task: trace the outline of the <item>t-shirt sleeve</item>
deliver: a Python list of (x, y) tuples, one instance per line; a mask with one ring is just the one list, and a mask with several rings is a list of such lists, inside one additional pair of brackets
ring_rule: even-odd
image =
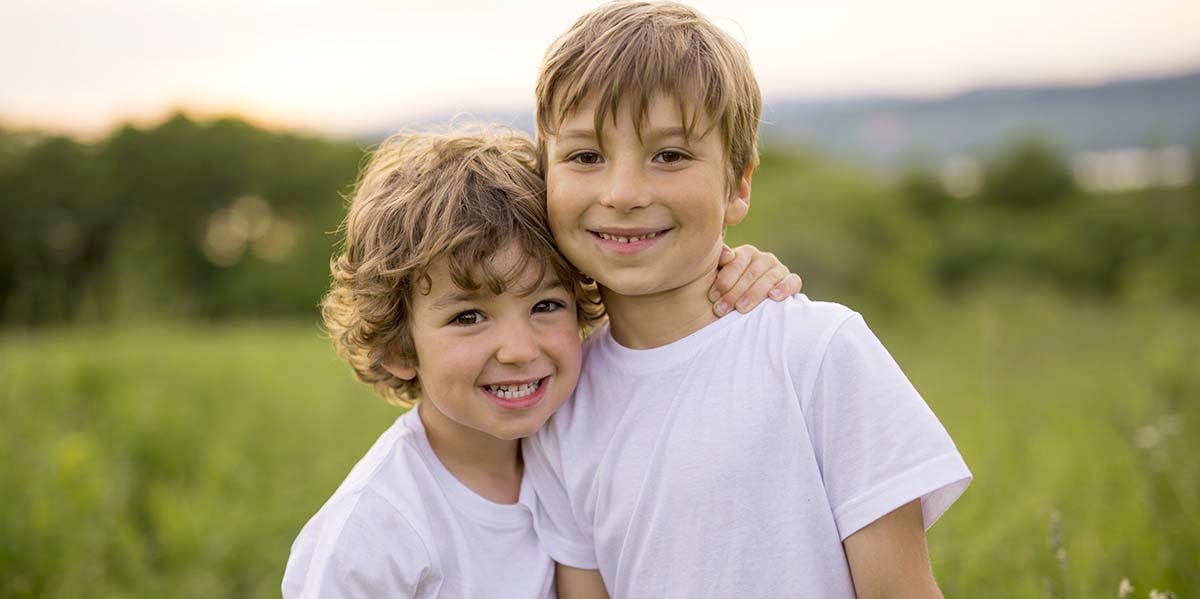
[(326, 506), (306, 525), (293, 545), (282, 583), (283, 599), (365, 599), (378, 597), (413, 598), (430, 596), (431, 555), (421, 537), (404, 516), (379, 495), (366, 491)]
[(839, 533), (843, 540), (858, 530), (914, 499), (921, 498), (925, 528), (931, 526), (965, 490), (972, 476), (950, 436), (888, 352), (857, 313), (845, 319), (831, 337), (809, 393), (801, 395), (805, 417)]
[(563, 456), (550, 424), (524, 442), (524, 456), (527, 473), (534, 487), (537, 499), (537, 507), (534, 526), (543, 550), (559, 564), (582, 569), (599, 569), (590, 529), (580, 524), (567, 489), (563, 467)]

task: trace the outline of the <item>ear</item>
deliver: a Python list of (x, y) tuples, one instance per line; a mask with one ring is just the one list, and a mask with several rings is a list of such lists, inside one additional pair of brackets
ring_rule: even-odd
[(410, 365), (408, 360), (399, 358), (393, 361), (384, 363), (383, 368), (393, 375), (401, 379), (410, 381), (416, 378), (417, 374), (417, 369), (415, 365)]
[(746, 165), (737, 186), (732, 193), (727, 206), (725, 216), (725, 225), (730, 226), (740, 223), (748, 214), (751, 191), (751, 182), (754, 169), (754, 165)]

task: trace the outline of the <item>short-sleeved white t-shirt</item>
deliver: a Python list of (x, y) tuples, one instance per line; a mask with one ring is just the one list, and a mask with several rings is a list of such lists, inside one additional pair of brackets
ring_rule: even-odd
[(568, 566), (599, 569), (611, 596), (624, 598), (759, 597), (854, 598), (854, 592), (842, 540), (894, 509), (920, 497), (926, 526), (931, 525), (966, 488), (971, 475), (949, 435), (860, 316), (841, 305), (812, 301), (801, 295), (779, 303), (766, 302), (748, 314), (731, 314), (677, 342), (649, 350), (633, 350), (617, 344), (606, 327), (596, 331), (585, 345), (583, 373), (574, 397), (525, 446), (526, 466), (538, 494), (541, 541), (552, 558)]
[(554, 597), (553, 563), (539, 544), (533, 527), (534, 491), (526, 476), (516, 504), (497, 504), (475, 494), (454, 477), (433, 453), (416, 408), (399, 417), (362, 458), (330, 499), (304, 527), (292, 547), (282, 584), (284, 599), (451, 598), (456, 599), (505, 597), (536, 599)]

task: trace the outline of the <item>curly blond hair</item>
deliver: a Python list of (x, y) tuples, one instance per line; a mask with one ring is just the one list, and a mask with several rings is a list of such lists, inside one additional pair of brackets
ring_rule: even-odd
[[(446, 257), (452, 279), (461, 288), (474, 291), (482, 285), (499, 294), (530, 265), (540, 268), (538, 286), (549, 269), (575, 295), (581, 331), (601, 316), (602, 309), (594, 286), (558, 252), (546, 219), (545, 184), (536, 167), (536, 148), (528, 138), (505, 128), (479, 126), (445, 133), (400, 133), (384, 141), (372, 154), (349, 199), (348, 214), (340, 230), (344, 235), (342, 253), (331, 260), (332, 285), (322, 302), (322, 317), (338, 353), (349, 362), (359, 379), (370, 384), (391, 402), (409, 407), (420, 398), (420, 379), (407, 380), (394, 376), (383, 365), (396, 360), (418, 363), (409, 324), (413, 290), (429, 284), (427, 272), (433, 262)], [(521, 249), (522, 263), (498, 273), (489, 259), (514, 243)]]

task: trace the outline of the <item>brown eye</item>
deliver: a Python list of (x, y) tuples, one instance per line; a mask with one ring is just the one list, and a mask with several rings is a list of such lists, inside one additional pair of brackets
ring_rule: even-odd
[(598, 164), (601, 160), (600, 155), (595, 152), (587, 151), (574, 154), (571, 158), (571, 160), (579, 164), (590, 165)]
[(659, 153), (656, 157), (656, 161), (667, 164), (673, 164), (684, 160), (688, 157), (681, 152), (672, 150), (667, 150)]
[(533, 306), (532, 312), (537, 313), (544, 313), (553, 312), (565, 308), (565, 303), (559, 300), (542, 300)]
[(477, 324), (483, 321), (483, 316), (477, 311), (473, 310), (460, 313), (456, 315), (451, 319), (449, 324), (461, 326), (467, 326)]

